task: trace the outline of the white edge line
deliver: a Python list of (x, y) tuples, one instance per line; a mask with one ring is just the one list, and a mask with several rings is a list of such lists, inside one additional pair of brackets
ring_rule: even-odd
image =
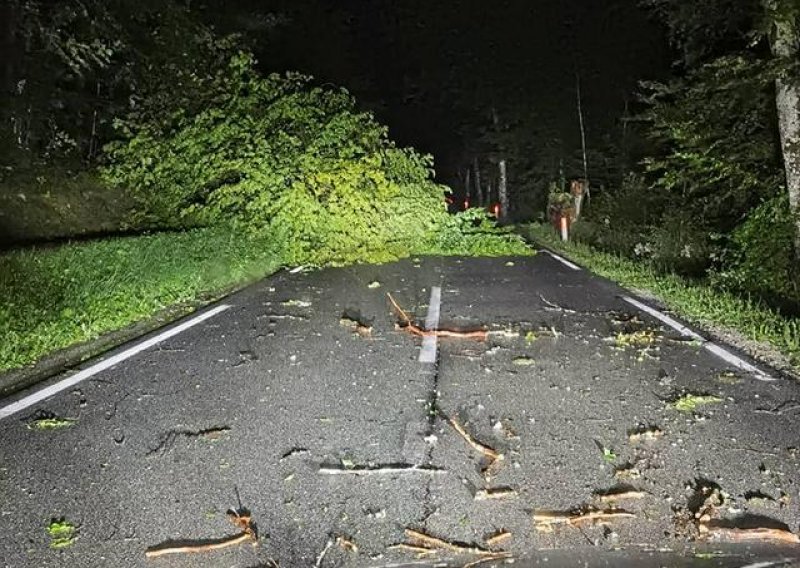
[(540, 249), (542, 250), (556, 260), (573, 270), (578, 271), (583, 270), (579, 266), (556, 254), (550, 251), (545, 249)]
[(684, 336), (690, 337), (701, 342), (703, 347), (710, 352), (728, 363), (740, 369), (753, 374), (755, 379), (767, 382), (777, 380), (759, 369), (715, 343), (707, 340), (700, 335), (669, 316), (637, 300), (628, 296), (622, 296), (622, 299), (666, 324), (680, 333)]
[(705, 343), (706, 339), (689, 328), (681, 324), (677, 321), (669, 316), (635, 299), (628, 296), (622, 296), (622, 299), (659, 320), (668, 325), (683, 335)]
[[(426, 318), (426, 330), (434, 330), (438, 328), (440, 316), (441, 292), (441, 287), (434, 286), (431, 290), (431, 295)], [(437, 351), (437, 338), (434, 334), (423, 338), (422, 346), (419, 357), (419, 362), (424, 363), (435, 363)]]
[(788, 563), (793, 561), (792, 559), (784, 559), (776, 561), (767, 561), (750, 564), (740, 567), (743, 568), (769, 568), (773, 567), (784, 566)]
[(0, 408), (0, 421), (42, 401), (79, 383), (84, 380), (112, 367), (129, 358), (215, 316), (231, 307), (230, 305), (221, 305), (198, 315), (155, 336), (117, 354), (101, 361), (66, 378), (56, 383), (31, 394), (7, 406)]

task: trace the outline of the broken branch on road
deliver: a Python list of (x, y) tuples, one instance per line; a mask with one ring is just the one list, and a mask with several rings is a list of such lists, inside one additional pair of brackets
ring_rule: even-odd
[(497, 553), (480, 547), (475, 545), (468, 545), (447, 541), (427, 534), (423, 532), (407, 528), (405, 531), (406, 536), (410, 541), (411, 546), (416, 546), (432, 550), (439, 550), (451, 552), (458, 554), (466, 554), (484, 556), (496, 555)]
[(447, 421), (472, 448), (486, 457), (488, 461), (487, 465), (483, 468), (484, 474), (493, 471), (493, 467), (504, 460), (504, 456), (492, 448), (481, 443), (474, 439), (458, 421), (453, 417), (447, 417)]
[(500, 488), (492, 488), (477, 490), (474, 495), (474, 500), (477, 501), (498, 500), (514, 498), (518, 495), (516, 490), (506, 487), (502, 487)]
[(800, 537), (787, 529), (759, 527), (755, 528), (746, 528), (726, 527), (708, 523), (701, 522), (697, 526), (702, 537), (708, 540), (739, 543), (756, 541), (767, 542), (777, 542), (791, 544), (800, 544)]
[(474, 339), (480, 341), (486, 341), (489, 333), (485, 330), (477, 330), (467, 331), (440, 329), (426, 330), (414, 324), (408, 315), (399, 305), (390, 294), (386, 294), (401, 321), (396, 327), (413, 335), (420, 337), (455, 338), (468, 339)]
[(623, 519), (636, 517), (633, 513), (620, 509), (602, 509), (587, 508), (569, 512), (559, 511), (535, 511), (533, 517), (535, 528), (542, 532), (552, 532), (553, 528), (558, 525), (577, 526), (588, 523), (606, 525), (613, 521)]
[(248, 542), (252, 542), (253, 546), (257, 546), (257, 535), (249, 512), (232, 510), (228, 512), (228, 519), (237, 527), (243, 531), (238, 535), (211, 541), (205, 541), (177, 546), (159, 546), (148, 549), (145, 553), (146, 558), (155, 558), (167, 555), (176, 554), (185, 554), (209, 552), (236, 546)]

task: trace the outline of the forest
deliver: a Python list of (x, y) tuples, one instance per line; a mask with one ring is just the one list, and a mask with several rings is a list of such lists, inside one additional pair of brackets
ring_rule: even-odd
[[(264, 273), (265, 256), (275, 265), (322, 265), (385, 261), (417, 254), (515, 254), (529, 251), (512, 229), (532, 224), (540, 235), (552, 216), (572, 209), (571, 182), (584, 179), (588, 192), (580, 217), (571, 228), (571, 240), (722, 294), (733, 294), (792, 319), (800, 303), (800, 125), (798, 114), (798, 3), (793, 0), (646, 0), (575, 11), (545, 1), (535, 11), (525, 2), (508, 2), (476, 24), (480, 2), (465, 2), (460, 11), (441, 3), (377, 1), (369, 10), (359, 3), (174, 1), (3, 0), (0, 156), (0, 238), (6, 249), (3, 288), (22, 305), (34, 304), (26, 329), (47, 309), (19, 290), (33, 280), (58, 289), (86, 287), (70, 270), (74, 254), (118, 254), (119, 238), (141, 235), (182, 258), (204, 262), (202, 250), (229, 251), (236, 264), (198, 271), (214, 277), (187, 285), (184, 260), (176, 260), (177, 280), (109, 325), (106, 315), (86, 317), (80, 337), (123, 324), (206, 289)], [(84, 244), (42, 254), (27, 246), (66, 241)], [(66, 299), (58, 313), (84, 313), (84, 308)], [(117, 308), (131, 292), (129, 282), (114, 293)], [(31, 360), (40, 348), (8, 365)]]

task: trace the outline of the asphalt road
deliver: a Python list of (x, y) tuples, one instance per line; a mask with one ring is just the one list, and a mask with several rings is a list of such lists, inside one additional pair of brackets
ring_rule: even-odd
[[(295, 274), (281, 273), (225, 300), (227, 309), (142, 352), (0, 422), (0, 566), (187, 566), (253, 567), (464, 565), (483, 558), (473, 552), (443, 551), (425, 559), (391, 545), (414, 542), (404, 532), (408, 527), (466, 548), (478, 546), (515, 555), (517, 566), (790, 566), (800, 547), (758, 541), (734, 546), (701, 540), (697, 527), (704, 521), (718, 538), (752, 536), (748, 526), (797, 530), (800, 523), (800, 385), (787, 379), (768, 381), (743, 371), (625, 302), (617, 286), (541, 254), (525, 259), (425, 259)], [(439, 338), (433, 363), (420, 362), (422, 340), (396, 328), (387, 291), (423, 325), (434, 286), (441, 290), (440, 329), (488, 329), (488, 340)], [(145, 550), (237, 535), (225, 513), (231, 508), (248, 508), (258, 531), (257, 547), (246, 543), (218, 551), (145, 558)], [(605, 511), (614, 506), (632, 515), (599, 523), (533, 522), (546, 512)], [(74, 544), (52, 549), (47, 525), (62, 518), (77, 526)], [(715, 396), (718, 401), (681, 412), (670, 404), (683, 395)], [(37, 429), (36, 420), (51, 417), (75, 420), (60, 429)], [(638, 491), (612, 505), (601, 500), (600, 493)], [(371, 326), (371, 334), (358, 334), (349, 319)], [(486, 540), (504, 531), (511, 535), (492, 548)], [(0, 402), (1, 408), (36, 391)]]

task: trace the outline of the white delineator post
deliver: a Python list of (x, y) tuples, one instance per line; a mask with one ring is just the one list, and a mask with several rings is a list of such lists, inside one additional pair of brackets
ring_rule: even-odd
[(568, 220), (566, 216), (561, 216), (560, 221), (560, 225), (561, 235), (562, 241), (568, 241)]

